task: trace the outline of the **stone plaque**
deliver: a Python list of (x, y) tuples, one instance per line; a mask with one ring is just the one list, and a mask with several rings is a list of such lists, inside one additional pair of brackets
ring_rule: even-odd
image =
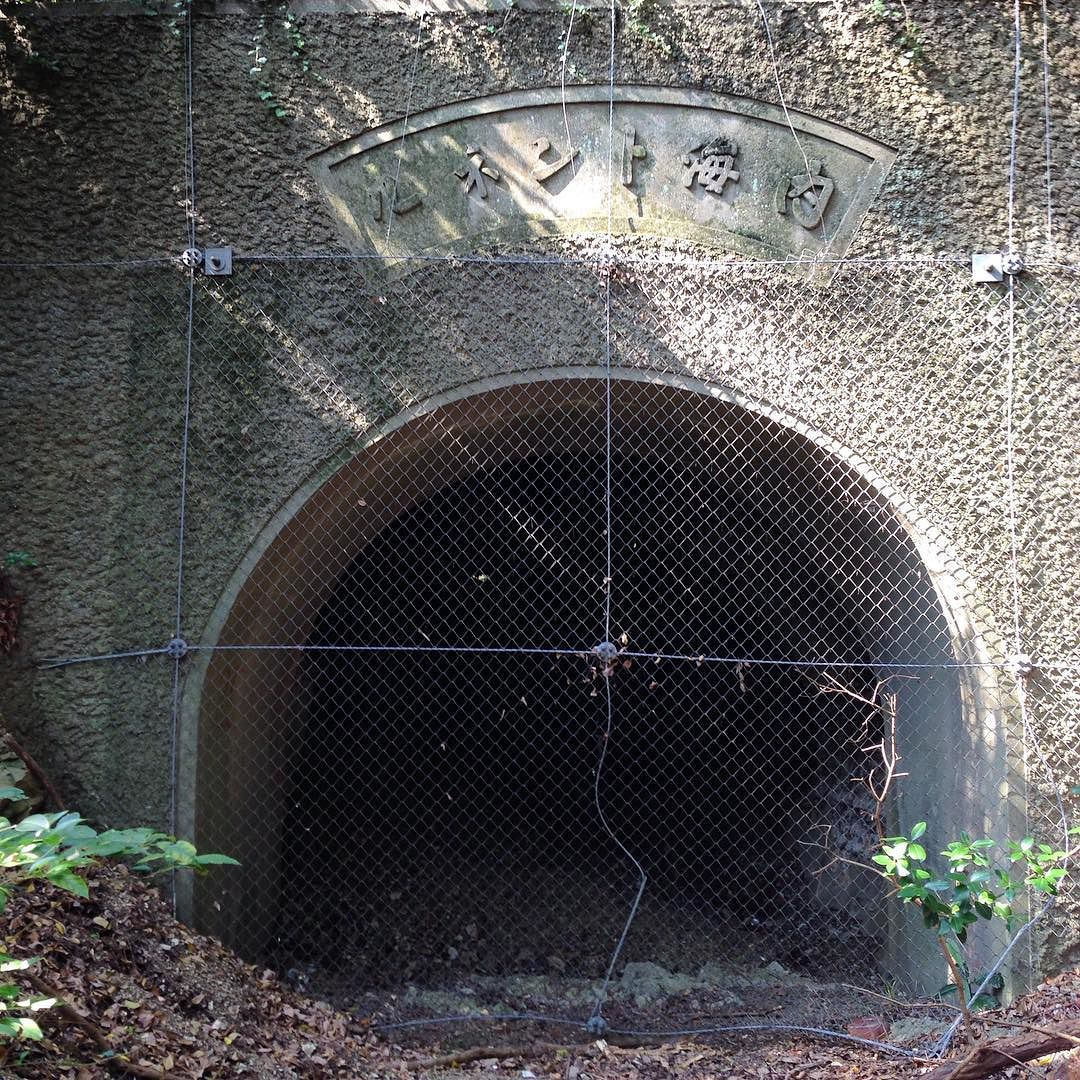
[(538, 235), (558, 233), (636, 233), (678, 237), (756, 257), (785, 260), (843, 256), (895, 158), (895, 151), (874, 140), (808, 115), (790, 112), (790, 124), (781, 109), (757, 100), (686, 89), (632, 86), (604, 86), (578, 86), (509, 92), (447, 105), (375, 128), (315, 153), (309, 160), (351, 248), (392, 258), (410, 254), (463, 253)]

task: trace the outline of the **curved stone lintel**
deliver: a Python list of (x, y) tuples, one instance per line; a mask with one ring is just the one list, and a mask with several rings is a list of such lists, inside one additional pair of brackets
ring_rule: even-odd
[(552, 234), (643, 234), (687, 239), (752, 257), (799, 261), (843, 256), (895, 158), (892, 148), (842, 126), (754, 99), (687, 88), (626, 85), (551, 87), (512, 91), (440, 106), (370, 130), (321, 150), (308, 159), (350, 247), (394, 259), (410, 255), (460, 252)]

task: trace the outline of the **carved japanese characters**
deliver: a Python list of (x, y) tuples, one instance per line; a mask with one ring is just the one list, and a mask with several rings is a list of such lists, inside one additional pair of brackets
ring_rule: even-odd
[(396, 187), (394, 178), (384, 177), (381, 182), (367, 191), (367, 204), (372, 221), (379, 222), (387, 220), (392, 212), (395, 216), (402, 216), (422, 206), (422, 198), (417, 193), (406, 189), (399, 183)]
[(739, 181), (740, 172), (734, 169), (735, 160), (739, 153), (737, 144), (726, 138), (716, 138), (708, 142), (697, 143), (682, 160), (683, 165), (690, 167), (683, 173), (682, 184), (690, 189), (696, 183), (712, 194), (721, 195), (728, 181)]
[(309, 160), (339, 226), (356, 249), (398, 259), (406, 252), (469, 251), (477, 244), (521, 243), (538, 237), (582, 232), (676, 237), (749, 256), (812, 262), (818, 256), (842, 257), (896, 156), (890, 148), (838, 125), (769, 103), (697, 89), (616, 85), (552, 87), (516, 90), (438, 106), (371, 129), (317, 153)]
[(793, 219), (806, 229), (814, 229), (820, 224), (835, 189), (834, 181), (822, 175), (823, 161), (811, 157), (808, 163), (810, 171), (781, 181), (776, 190), (775, 208), (780, 215), (790, 214)]
[(542, 183), (573, 162), (580, 152), (579, 148), (570, 148), (566, 153), (546, 162), (543, 157), (552, 149), (552, 143), (547, 139), (539, 136), (533, 140), (532, 145), (536, 157), (536, 161), (530, 172), (533, 179)]
[(484, 154), (479, 146), (469, 146), (466, 150), (466, 165), (454, 169), (454, 174), (463, 181), (463, 190), (466, 195), (475, 188), (477, 193), (481, 199), (486, 199), (488, 195), (488, 187), (485, 177), (497, 182), (501, 176), (499, 170), (486, 166)]
[(633, 126), (628, 125), (623, 128), (622, 166), (621, 171), (621, 181), (623, 185), (629, 188), (634, 185), (634, 163), (647, 157), (645, 147), (636, 143), (636, 132)]

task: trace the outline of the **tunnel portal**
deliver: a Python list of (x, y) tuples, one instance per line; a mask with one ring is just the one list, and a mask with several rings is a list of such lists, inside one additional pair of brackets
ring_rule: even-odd
[[(280, 966), (305, 966), (346, 987), (452, 982), (461, 971), (497, 975), (567, 969), (589, 978), (602, 974), (640, 883), (635, 858), (648, 879), (621, 957), (688, 971), (708, 962), (753, 959), (764, 936), (783, 965), (817, 974), (880, 969), (890, 950), (885, 898), (873, 875), (834, 858), (867, 861), (874, 841), (873, 800), (857, 780), (874, 763), (862, 749), (882, 738), (881, 679), (906, 671), (898, 715), (900, 739), (927, 742), (927, 724), (957, 724), (958, 692), (952, 673), (919, 668), (951, 659), (951, 639), (938, 596), (903, 521), (857, 472), (798, 431), (720, 397), (630, 380), (580, 380), (542, 383), (432, 411), (372, 448), (385, 458), (298, 524), (322, 549), (298, 649), (256, 675), (232, 655), (223, 681), (244, 680), (266, 707), (249, 735), (232, 730), (236, 755), (262, 764), (264, 815), (248, 842), (267, 854), (257, 859), (270, 930), (256, 950)], [(293, 537), (290, 558), (309, 566), (314, 553)], [(281, 736), (267, 746), (267, 724)]]

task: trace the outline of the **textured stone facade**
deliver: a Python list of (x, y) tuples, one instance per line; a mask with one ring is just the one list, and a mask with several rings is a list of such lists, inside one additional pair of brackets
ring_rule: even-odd
[[(859, 0), (837, 3), (767, 4), (776, 62), (752, 4), (662, 5), (619, 13), (613, 54), (607, 10), (533, 7), (403, 14), (314, 5), (303, 14), (300, 56), (275, 9), (195, 7), (192, 84), (198, 246), (231, 245), (238, 262), (232, 278), (190, 277), (174, 260), (187, 245), (185, 43), (163, 16), (72, 6), (18, 16), (39, 63), (9, 42), (0, 112), (3, 259), (5, 264), (0, 413), (0, 548), (31, 551), (41, 566), (17, 582), (26, 596), (18, 651), (0, 659), (4, 717), (81, 809), (111, 822), (169, 822), (174, 751), (180, 759), (182, 824), (195, 812), (189, 784), (203, 670), (197, 655), (181, 664), (183, 725), (173, 751), (173, 662), (159, 654), (41, 670), (43, 659), (157, 650), (175, 635), (184, 413), (191, 415), (184, 470), (185, 564), (178, 628), (189, 643), (216, 642), (260, 543), (271, 544), (278, 526), (382, 424), (442, 392), (547, 367), (604, 367), (603, 285), (588, 260), (612, 255), (594, 226), (483, 251), (494, 255), (558, 254), (579, 264), (414, 266), (383, 283), (362, 264), (266, 259), (346, 251), (349, 241), (307, 158), (363, 130), (463, 100), (533, 88), (609, 84), (684, 88), (778, 105), (778, 81), (788, 107), (897, 151), (850, 246), (850, 264), (824, 287), (770, 267), (722, 262), (682, 235), (616, 237), (611, 319), (619, 366), (705, 381), (790, 416), (849, 452), (886, 486), (966, 611), (968, 638), (995, 669), (986, 705), (1013, 746), (1025, 743), (1015, 686), (1005, 667), (1019, 645), (1038, 665), (1027, 686), (1028, 713), (1060, 788), (1080, 780), (1077, 721), (1080, 698), (1080, 551), (1077, 540), (1080, 283), (1074, 263), (1080, 239), (1080, 119), (1073, 104), (1080, 75), (1080, 15), (1054, 10), (1047, 32), (1050, 109), (1044, 114), (1043, 32), (1037, 5), (1022, 5), (1020, 81), (1014, 145), (1012, 7), (983, 1), (913, 11), (916, 39)], [(1005, 249), (1011, 236), (1029, 265), (1014, 287), (970, 282), (970, 253)], [(1024, 791), (1005, 785), (1016, 815), (1047, 828), (1055, 794), (1030, 750)], [(1046, 967), (1078, 959), (1080, 908), (1067, 898), (1043, 947)], [(190, 300), (193, 312), (190, 387), (186, 330)], [(662, 270), (639, 261), (653, 255), (673, 262)]]

